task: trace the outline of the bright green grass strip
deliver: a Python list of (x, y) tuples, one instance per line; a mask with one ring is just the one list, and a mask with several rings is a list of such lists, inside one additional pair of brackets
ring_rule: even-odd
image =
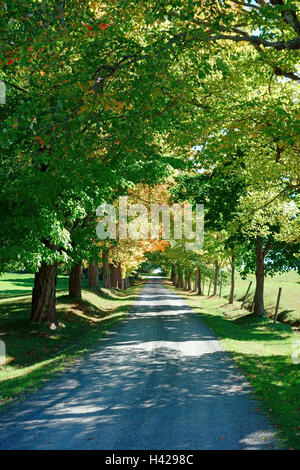
[[(270, 316), (274, 315), (278, 292), (279, 287), (282, 287), (282, 292), (279, 307), (279, 315), (284, 316), (287, 321), (292, 324), (295, 323), (300, 325), (300, 275), (295, 271), (291, 271), (278, 274), (272, 277), (267, 276), (265, 279), (265, 294), (264, 298), (266, 311)], [(250, 281), (252, 281), (252, 285), (250, 289), (246, 304), (249, 308), (251, 306), (255, 290), (255, 275), (249, 275), (244, 281), (237, 272), (235, 282), (235, 300), (242, 299), (246, 292)], [(230, 286), (229, 278), (227, 283), (223, 283), (222, 296), (225, 300), (229, 298)], [(204, 292), (207, 296), (209, 287), (209, 279), (206, 279)]]
[(293, 363), (292, 357), (298, 350), (298, 359), (300, 359), (300, 340), (300, 332), (292, 330), (291, 326), (279, 323), (274, 326), (272, 321), (268, 319), (257, 320), (252, 316), (241, 317), (233, 320), (224, 315), (224, 299), (214, 298), (208, 298), (180, 291), (167, 284), (169, 288), (184, 297), (187, 302), (206, 324), (212, 328), (221, 341), (225, 350), (229, 352), (252, 385), (257, 399), (260, 403), (259, 409), (269, 416), (278, 431), (278, 435), (284, 448), (300, 449), (300, 364)]
[[(28, 273), (2, 273), (0, 276), (0, 299), (12, 298), (18, 296), (23, 296), (31, 294), (34, 283), (34, 274)], [(69, 277), (64, 275), (59, 275), (57, 278), (57, 291), (61, 291), (68, 290), (68, 283)], [(85, 288), (88, 284), (88, 280), (84, 278), (82, 281), (82, 287)]]
[(7, 361), (6, 365), (0, 369), (0, 404), (4, 405), (15, 398), (20, 398), (24, 393), (40, 387), (48, 380), (71, 364), (79, 357), (86, 353), (93, 346), (97, 344), (113, 325), (124, 319), (144, 283), (138, 283), (124, 292), (114, 292), (106, 291), (103, 297), (98, 295), (93, 291), (83, 290), (83, 301), (75, 302), (67, 296), (59, 296), (57, 300), (58, 319), (65, 324), (65, 327), (52, 332), (46, 325), (29, 322), (30, 310), (30, 299), (8, 300), (0, 304), (0, 339), (6, 343)]

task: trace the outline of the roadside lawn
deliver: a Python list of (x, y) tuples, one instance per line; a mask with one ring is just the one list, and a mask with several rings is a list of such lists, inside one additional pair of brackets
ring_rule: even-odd
[[(300, 326), (300, 275), (295, 271), (286, 272), (277, 274), (272, 277), (268, 276), (265, 279), (265, 294), (264, 298), (266, 311), (269, 317), (274, 315), (278, 292), (279, 287), (282, 287), (282, 292), (279, 307), (279, 318), (285, 322), (296, 326)], [(237, 272), (236, 274), (235, 281), (235, 294), (234, 299), (237, 300), (243, 299), (245, 295), (250, 282), (251, 280), (252, 283), (245, 306), (250, 309), (253, 300), (255, 289), (255, 275), (249, 275), (244, 281)], [(226, 284), (223, 283), (222, 296), (225, 300), (229, 298), (230, 286), (229, 278)], [(209, 279), (206, 279), (204, 293), (208, 296), (209, 283)]]
[(66, 326), (55, 331), (51, 331), (45, 324), (34, 323), (29, 321), (30, 311), (30, 298), (24, 297), (2, 300), (0, 304), (0, 340), (4, 341), (6, 346), (6, 362), (4, 366), (0, 366), (0, 410), (7, 403), (15, 398), (20, 398), (23, 393), (41, 386), (55, 374), (67, 367), (80, 356), (86, 353), (89, 347), (96, 344), (113, 325), (124, 318), (142, 287), (143, 281), (139, 281), (124, 292), (113, 290), (104, 290), (104, 295), (100, 296), (91, 290), (83, 290), (83, 301), (75, 301), (62, 293), (58, 293), (57, 300), (58, 319)]
[[(34, 283), (34, 274), (28, 273), (2, 273), (0, 276), (0, 299), (4, 299), (26, 295), (31, 295), (32, 290)], [(65, 290), (68, 291), (69, 276), (62, 275), (58, 275), (57, 280), (57, 291), (61, 291)], [(84, 278), (82, 280), (82, 288), (88, 287), (88, 280)]]
[(206, 324), (212, 328), (221, 341), (225, 350), (229, 352), (252, 385), (257, 399), (261, 403), (257, 412), (263, 412), (269, 416), (273, 424), (278, 430), (278, 436), (284, 448), (300, 450), (300, 330), (293, 329), (288, 325), (280, 323), (274, 325), (272, 320), (266, 318), (257, 320), (245, 310), (240, 310), (240, 303), (235, 303), (233, 307), (229, 306), (223, 298), (200, 296), (194, 293), (186, 292), (176, 289), (172, 286), (170, 281), (164, 281), (167, 287), (183, 297), (187, 302)]

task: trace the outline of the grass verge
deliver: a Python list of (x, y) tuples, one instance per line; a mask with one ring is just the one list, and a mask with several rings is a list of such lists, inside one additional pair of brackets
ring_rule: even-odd
[(66, 326), (55, 331), (50, 331), (47, 325), (29, 322), (30, 308), (30, 299), (21, 297), (17, 300), (9, 300), (0, 303), (0, 340), (4, 341), (6, 346), (6, 364), (0, 368), (0, 409), (3, 409), (6, 404), (16, 398), (20, 398), (26, 392), (40, 387), (48, 380), (56, 374), (72, 364), (76, 359), (87, 352), (91, 346), (96, 344), (110, 328), (125, 317), (139, 292), (144, 282), (139, 282), (128, 288), (126, 292), (104, 290), (102, 297), (92, 291), (83, 290), (83, 301), (77, 301), (59, 293), (57, 300), (58, 319)]
[[(7, 298), (12, 298), (22, 296), (30, 296), (34, 285), (34, 274), (28, 273), (10, 273), (0, 273), (0, 303), (3, 298), (5, 302)], [(69, 276), (63, 275), (57, 275), (57, 291), (68, 291)], [(84, 278), (82, 280), (82, 287), (84, 288), (88, 287), (88, 280)]]
[[(295, 270), (291, 271), (277, 274), (272, 277), (268, 276), (265, 277), (265, 292), (264, 297), (265, 309), (269, 317), (274, 316), (279, 286), (282, 290), (279, 307), (279, 320), (289, 324), (292, 326), (300, 326), (300, 276)], [(235, 282), (235, 294), (234, 298), (237, 300), (243, 300), (250, 282), (253, 281), (245, 305), (248, 310), (250, 310), (254, 296), (256, 283), (255, 279), (255, 275), (251, 275), (247, 276), (247, 279), (242, 279), (238, 273), (236, 273)], [(227, 281), (223, 282), (222, 291), (222, 297), (228, 301), (230, 289), (230, 280), (227, 276)], [(204, 292), (208, 295), (209, 285), (209, 279), (205, 279), (205, 285)]]
[(212, 328), (222, 343), (225, 350), (231, 355), (252, 385), (256, 398), (259, 402), (259, 407), (257, 411), (266, 414), (278, 431), (278, 437), (283, 448), (300, 450), (300, 363), (300, 335), (300, 331), (293, 330), (290, 326), (278, 322), (275, 326), (269, 318), (257, 319), (239, 310), (239, 306), (235, 305), (231, 307), (227, 306), (222, 298), (200, 296), (175, 289), (169, 281), (165, 281), (167, 287), (181, 295), (206, 324)]

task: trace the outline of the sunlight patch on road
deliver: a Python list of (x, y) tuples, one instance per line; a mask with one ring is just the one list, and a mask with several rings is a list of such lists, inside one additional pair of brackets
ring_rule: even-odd
[(169, 355), (174, 355), (189, 356), (198, 357), (205, 354), (211, 354), (212, 352), (223, 351), (219, 341), (213, 340), (207, 341), (185, 341), (181, 342), (167, 341), (152, 341), (140, 343), (130, 344), (116, 347), (123, 350), (135, 350), (147, 352), (153, 352), (160, 351)]
[(268, 442), (272, 442), (273, 439), (274, 441), (274, 432), (270, 431), (258, 430), (257, 431), (250, 434), (244, 438), (239, 441), (241, 443), (247, 447), (244, 447), (245, 450), (250, 450), (261, 449), (261, 445), (262, 441)]

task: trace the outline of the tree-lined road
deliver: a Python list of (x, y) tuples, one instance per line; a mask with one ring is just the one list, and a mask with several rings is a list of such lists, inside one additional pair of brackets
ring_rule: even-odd
[(274, 430), (263, 416), (256, 412), (257, 405), (253, 399), (247, 381), (223, 350), (219, 341), (180, 297), (166, 289), (160, 278), (150, 278), (137, 299), (130, 315), (104, 338), (95, 349), (72, 368), (32, 395), (27, 396), (25, 401), (10, 406), (1, 416), (1, 449), (237, 449), (269, 449), (275, 447)]

